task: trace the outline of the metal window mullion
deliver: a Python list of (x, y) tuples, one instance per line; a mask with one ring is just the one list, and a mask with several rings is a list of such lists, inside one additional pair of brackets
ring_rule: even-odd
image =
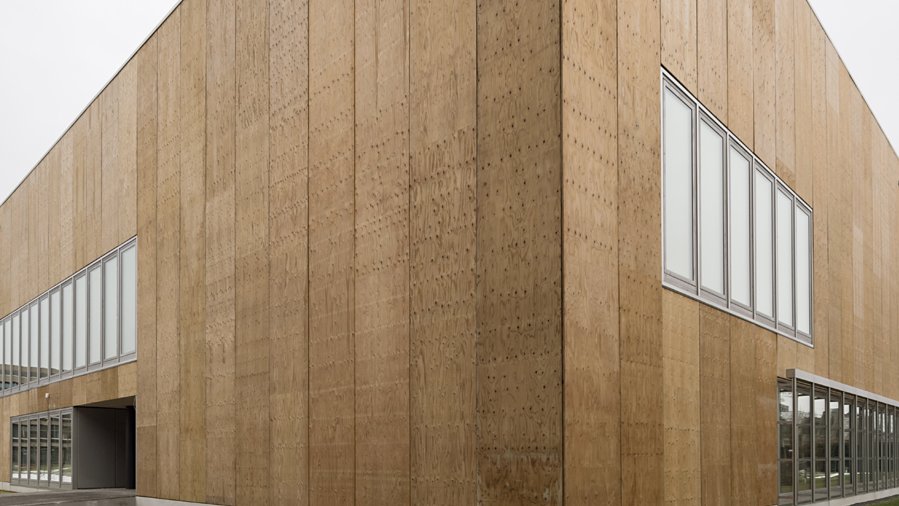
[(793, 503), (798, 505), (798, 463), (800, 451), (799, 449), (798, 426), (798, 390), (795, 376), (792, 380), (792, 385), (793, 397), (792, 395), (793, 411), (792, 423), (793, 429), (792, 433), (793, 441), (793, 457), (792, 461), (793, 473)]

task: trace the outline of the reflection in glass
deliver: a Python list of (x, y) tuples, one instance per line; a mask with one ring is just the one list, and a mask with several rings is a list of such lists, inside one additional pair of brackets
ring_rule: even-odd
[(51, 293), (50, 300), (50, 333), (51, 337), (50, 354), (51, 358), (50, 367), (50, 374), (54, 375), (59, 373), (61, 362), (61, 356), (60, 352), (61, 344), (61, 300), (59, 290), (55, 290)]
[(94, 266), (89, 274), (89, 290), (90, 294), (89, 309), (89, 363), (92, 364), (101, 362), (102, 330), (102, 318), (103, 308), (102, 303), (103, 281), (103, 273), (101, 265)]
[(103, 296), (105, 305), (104, 310), (105, 319), (104, 334), (104, 359), (110, 359), (118, 356), (118, 261), (117, 257), (114, 257), (104, 263), (104, 274), (105, 288)]
[(40, 302), (40, 378), (45, 380), (48, 376), (48, 372), (50, 368), (50, 324), (49, 298), (45, 296)]
[(125, 355), (135, 352), (136, 348), (136, 293), (137, 289), (136, 262), (136, 247), (133, 246), (122, 252), (122, 354)]
[(842, 459), (840, 454), (842, 435), (842, 423), (843, 419), (842, 410), (842, 400), (840, 392), (832, 390), (830, 393), (830, 399), (828, 407), (828, 419), (830, 426), (829, 440), (828, 440), (830, 451), (829, 469), (831, 497), (838, 497), (842, 495), (841, 482), (842, 473), (841, 468)]
[(778, 424), (779, 466), (779, 505), (793, 505), (793, 459), (794, 455), (793, 446), (793, 383), (788, 380), (778, 380)]
[(40, 486), (45, 487), (49, 485), (49, 439), (49, 420), (45, 415), (39, 419), (40, 434), (39, 473), (39, 482)]
[(60, 453), (59, 449), (60, 435), (60, 422), (59, 415), (55, 415), (51, 417), (50, 436), (50, 477), (51, 485), (58, 486), (60, 482)]
[(11, 479), (15, 480), (19, 479), (19, 466), (20, 458), (19, 454), (20, 450), (19, 435), (19, 426), (18, 422), (12, 422), (11, 427)]
[(813, 482), (812, 465), (812, 435), (811, 431), (812, 405), (811, 386), (803, 383), (797, 383), (796, 400), (797, 404), (796, 411), (796, 418), (798, 446), (798, 473), (796, 479), (796, 486), (799, 502), (810, 502), (812, 498), (812, 486)]
[(828, 430), (827, 421), (827, 393), (826, 389), (819, 387), (815, 387), (814, 392), (814, 402), (813, 406), (814, 424), (814, 456), (815, 464), (814, 468), (815, 472), (814, 481), (814, 496), (816, 501), (827, 498), (827, 489), (829, 481), (827, 473), (826, 460), (829, 451), (827, 439)]
[(73, 296), (73, 287), (70, 282), (64, 286), (62, 293), (63, 298), (62, 347), (62, 369), (67, 372), (72, 370), (73, 366), (74, 305)]
[(34, 485), (38, 485), (38, 460), (39, 436), (38, 419), (31, 419), (29, 425), (30, 425), (29, 452), (29, 481)]
[(61, 419), (61, 458), (62, 482), (63, 486), (70, 486), (72, 483), (72, 417), (71, 413), (63, 413)]
[(82, 274), (75, 281), (75, 368), (81, 368), (86, 365), (87, 343), (87, 277)]

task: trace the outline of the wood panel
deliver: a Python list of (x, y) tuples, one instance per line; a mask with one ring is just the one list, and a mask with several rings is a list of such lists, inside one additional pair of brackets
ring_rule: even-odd
[(618, 322), (618, 247), (617, 72), (617, 43), (616, 2), (605, 0), (573, 0), (563, 2), (562, 50), (563, 210), (564, 365), (565, 503), (574, 505), (619, 504), (621, 499), (620, 472), (620, 404)]
[(728, 110), (728, 2), (719, 0), (696, 0), (697, 16), (697, 91), (699, 100), (714, 114), (727, 125)]
[(355, 285), (353, 268), (355, 211), (354, 190), (354, 18), (353, 3), (348, 0), (310, 3), (309, 78), (310, 97), (309, 112), (309, 280), (309, 360), (310, 422), (309, 426), (310, 504), (351, 504), (355, 497), (355, 386), (354, 303)]
[(694, 94), (697, 94), (697, 53), (697, 0), (659, 0), (661, 20), (661, 63), (686, 87)]
[(137, 311), (137, 352), (140, 359), (137, 366), (136, 435), (137, 494), (153, 497), (158, 495), (157, 478), (157, 377), (156, 373), (157, 313), (156, 289), (157, 285), (157, 113), (157, 79), (158, 39), (154, 34), (137, 55), (137, 162), (137, 224), (138, 246), (137, 285), (139, 305)]
[(185, 0), (180, 7), (180, 137), (180, 212), (179, 277), (180, 386), (179, 499), (196, 502), (206, 499), (206, 473), (205, 360), (205, 317), (206, 313), (205, 268), (205, 214), (206, 58), (206, 3), (202, 0)]
[(774, 333), (757, 326), (752, 326), (752, 337), (755, 347), (754, 381), (752, 385), (755, 395), (754, 437), (748, 441), (752, 446), (750, 452), (754, 454), (756, 462), (755, 470), (756, 486), (755, 496), (759, 504), (777, 504), (777, 464), (775, 457), (778, 451), (777, 430), (777, 400), (776, 377), (777, 337)]
[(775, 36), (775, 4), (784, 4), (773, 0), (752, 0), (752, 74), (753, 92), (752, 96), (753, 110), (753, 125), (754, 129), (752, 150), (771, 170), (776, 170), (777, 89), (776, 84), (777, 70), (776, 66), (777, 50)]
[(411, 504), (443, 505), (474, 504), (477, 500), (476, 433), (476, 300), (475, 296), (476, 276), (476, 124), (476, 1), (417, 0), (410, 4), (409, 170), (410, 174), (410, 352)]
[(477, 244), (478, 283), (477, 288), (478, 445), (479, 501), (483, 504), (532, 503), (559, 504), (563, 502), (562, 378), (561, 361), (561, 155), (560, 2), (525, 3), (512, 10), (498, 3), (479, 2), (477, 32), (478, 97), (477, 194), (478, 203)]
[[(755, 325), (750, 323), (733, 318), (727, 318), (730, 329), (730, 417), (731, 459), (730, 474), (731, 492), (730, 503), (736, 506), (762, 504), (758, 496), (757, 479), (757, 470), (760, 456), (756, 449), (756, 396), (757, 392), (755, 375), (756, 363)], [(773, 383), (775, 378), (768, 380)]]
[(236, 402), (235, 335), (235, 174), (236, 147), (235, 142), (236, 120), (235, 19), (235, 1), (208, 2), (206, 29), (207, 44), (206, 69), (206, 115), (205, 261), (205, 397), (206, 501), (217, 504), (232, 505), (236, 503), (236, 419), (239, 413)]
[[(805, 160), (797, 160), (797, 143), (803, 134), (798, 131), (808, 131), (808, 128), (796, 129), (797, 121), (809, 120), (810, 96), (810, 84), (804, 61), (808, 63), (808, 38), (804, 37), (804, 42), (797, 42), (797, 34), (806, 32), (796, 28), (795, 17), (795, 6), (802, 2), (778, 2), (774, 1), (774, 34), (775, 74), (774, 78), (775, 100), (775, 138), (776, 154), (775, 171), (787, 184), (796, 190), (796, 163), (805, 163)], [(764, 70), (759, 77), (764, 80), (771, 79)], [(764, 115), (755, 121), (763, 120), (762, 127), (768, 126)], [(769, 53), (763, 51), (760, 56), (768, 57)], [(765, 91), (761, 99), (770, 98)], [(767, 6), (760, 11), (767, 15)], [(759, 21), (766, 20), (764, 16)]]
[(100, 256), (100, 229), (98, 225), (101, 221), (100, 164), (101, 151), (100, 110), (99, 103), (95, 101), (85, 111), (73, 127), (75, 166), (75, 206), (76, 212), (75, 245), (76, 265), (80, 268)]
[(308, 298), (308, 3), (285, 0), (272, 0), (270, 4), (269, 48), (270, 84), (270, 206), (269, 210), (271, 327), (270, 364), (271, 371), (270, 398), (271, 440), (271, 504), (300, 505), (308, 502)]
[(58, 235), (50, 237), (57, 237), (58, 250), (56, 254), (58, 258), (56, 276), (60, 280), (70, 275), (76, 271), (75, 254), (75, 196), (74, 192), (76, 185), (74, 159), (74, 136), (70, 131), (60, 140), (59, 149), (59, 168), (56, 176), (59, 181), (59, 190), (58, 209), (57, 213), (59, 230)]
[[(62, 183), (61, 178), (61, 155), (60, 151), (61, 145), (57, 144), (50, 151), (44, 159), (46, 173), (45, 186), (36, 190), (45, 194), (46, 200), (44, 204), (46, 219), (46, 236), (47, 246), (45, 250), (46, 256), (42, 261), (45, 265), (46, 271), (46, 284), (38, 288), (43, 291), (62, 280), (64, 276), (61, 272), (61, 261), (59, 243), (59, 239), (61, 235), (60, 204), (60, 195)], [(54, 244), (51, 249), (51, 236)]]
[(731, 346), (729, 316), (702, 304), (699, 311), (700, 367), (700, 393), (701, 473), (702, 504), (728, 504), (732, 496), (731, 475)]
[(754, 141), (753, 66), (753, 0), (727, 0), (727, 111), (727, 126), (739, 139), (751, 149)]
[(262, 504), (270, 501), (270, 344), (269, 184), (269, 128), (270, 96), (268, 30), (268, 0), (254, 0), (236, 3), (236, 61), (235, 200), (235, 358), (236, 432), (239, 436), (236, 443), (236, 504)]
[(359, 0), (355, 6), (355, 208), (354, 264), (355, 286), (355, 454), (355, 503), (384, 506), (410, 504), (409, 338), (409, 103), (409, 47), (406, 33), (408, 6), (407, 0)]
[(656, 235), (640, 232), (644, 230), (661, 230), (659, 160), (660, 154), (659, 109), (660, 105), (658, 67), (660, 46), (658, 3), (652, 0), (618, 3), (618, 171), (619, 203), (618, 230), (620, 313), (619, 317), (621, 377), (621, 469), (622, 505), (659, 504), (664, 498), (663, 476), (664, 433), (662, 420), (663, 386), (662, 355), (662, 300), (660, 272), (661, 258), (660, 243)]
[(98, 255), (109, 251), (136, 234), (136, 155), (137, 127), (136, 104), (137, 82), (136, 64), (132, 61), (125, 65), (100, 96), (99, 101), (101, 108), (101, 137), (102, 141), (100, 194), (102, 213), (100, 239), (100, 251)]
[(699, 505), (702, 499), (701, 482), (701, 462), (700, 439), (701, 434), (700, 399), (700, 303), (666, 290), (663, 295), (662, 361), (663, 371), (663, 403), (662, 410), (664, 430), (664, 481), (665, 503), (679, 505)]
[(180, 258), (181, 200), (180, 149), (181, 145), (180, 80), (180, 18), (182, 10), (178, 8), (157, 31), (158, 42), (157, 167), (156, 196), (157, 221), (156, 248), (156, 314), (157, 346), (156, 351), (157, 395), (163, 402), (157, 403), (157, 485), (159, 497), (173, 499), (180, 497), (180, 372), (180, 345), (181, 335), (179, 330), (180, 300), (179, 275)]
[[(825, 212), (825, 221), (828, 239), (826, 252), (828, 259), (826, 268), (830, 282), (827, 293), (830, 304), (826, 313), (829, 336), (829, 371), (832, 378), (846, 383), (843, 348), (846, 337), (844, 333), (842, 304), (844, 279), (844, 274), (838, 267), (844, 258), (845, 244), (841, 239), (839, 223), (845, 220), (846, 212), (838, 212), (830, 215)], [(827, 161), (820, 171), (823, 176), (817, 180), (827, 180), (829, 189), (826, 195), (826, 202), (839, 203), (844, 192), (840, 190), (842, 186), (835, 177), (842, 168), (842, 137), (839, 123), (840, 105), (840, 91), (836, 52), (828, 40), (825, 44), (824, 65), (824, 83), (826, 91), (826, 125)], [(819, 214), (824, 206), (815, 208), (816, 235), (818, 232)], [(819, 288), (816, 297), (823, 292)], [(816, 306), (816, 311), (821, 311), (820, 306)]]

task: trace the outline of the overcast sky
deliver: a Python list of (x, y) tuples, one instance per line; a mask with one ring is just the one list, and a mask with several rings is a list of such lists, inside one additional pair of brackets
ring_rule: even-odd
[[(0, 201), (4, 200), (161, 21), (179, 0), (3, 0), (0, 4)], [(894, 147), (899, 146), (899, 45), (899, 0), (811, 0), (812, 6)]]

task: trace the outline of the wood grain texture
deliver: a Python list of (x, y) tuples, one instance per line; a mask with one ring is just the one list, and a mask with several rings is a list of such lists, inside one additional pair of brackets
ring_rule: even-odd
[(409, 48), (406, 29), (409, 8), (407, 0), (358, 0), (355, 5), (355, 196), (354, 274), (355, 278), (354, 312), (355, 350), (355, 500), (358, 505), (410, 505), (409, 338), (409, 176)]
[(728, 2), (720, 0), (696, 0), (697, 16), (697, 85), (698, 97), (705, 106), (722, 121), (727, 124), (728, 112)]
[(310, 97), (309, 110), (309, 315), (309, 372), (310, 418), (309, 429), (310, 503), (347, 504), (355, 501), (355, 398), (354, 227), (355, 223), (354, 172), (354, 4), (347, 0), (324, 2), (318, 0), (310, 3), (309, 78)]
[(236, 442), (236, 504), (264, 504), (270, 501), (270, 344), (269, 184), (270, 87), (268, 34), (269, 26), (269, 2), (264, 0), (236, 3), (236, 109), (235, 154), (235, 357), (236, 433), (241, 435)]
[[(807, 128), (796, 129), (797, 121), (807, 118), (808, 109), (805, 105), (809, 95), (800, 95), (797, 105), (797, 89), (801, 86), (808, 88), (808, 74), (801, 73), (803, 69), (797, 66), (799, 60), (804, 59), (808, 61), (807, 54), (802, 54), (802, 50), (808, 48), (807, 44), (797, 44), (796, 36), (797, 32), (795, 21), (795, 5), (805, 2), (773, 2), (774, 10), (775, 86), (775, 135), (776, 157), (774, 171), (789, 185), (795, 189), (797, 159), (796, 154), (797, 139), (801, 137), (799, 130), (811, 130)], [(770, 79), (764, 71), (757, 76), (763, 79)], [(769, 94), (763, 93), (761, 99), (769, 99)], [(768, 53), (762, 52), (760, 56), (768, 57)], [(757, 133), (759, 126), (766, 127), (767, 123), (757, 126)], [(770, 164), (773, 158), (768, 158)]]
[(703, 504), (728, 504), (732, 495), (731, 464), (731, 346), (729, 316), (715, 309), (702, 305), (699, 312), (700, 352), (700, 431), (702, 439), (701, 444), (701, 483)]
[(620, 310), (619, 318), (621, 377), (621, 469), (622, 505), (658, 504), (664, 500), (663, 473), (664, 437), (662, 413), (663, 398), (662, 341), (661, 248), (657, 235), (640, 232), (644, 230), (661, 230), (659, 161), (660, 157), (659, 94), (659, 6), (655, 0), (642, 0), (634, 2), (618, 2), (618, 172), (619, 204), (618, 227)]
[(620, 393), (618, 323), (618, 264), (617, 53), (616, 2), (607, 0), (569, 0), (562, 3), (562, 143), (563, 239), (564, 361), (565, 503), (574, 505), (615, 504), (620, 503)]
[(139, 305), (137, 315), (137, 353), (140, 358), (137, 368), (138, 384), (136, 416), (137, 486), (138, 494), (155, 498), (158, 494), (157, 439), (157, 374), (156, 370), (157, 320), (156, 276), (157, 232), (157, 86), (158, 40), (155, 34), (141, 49), (137, 56), (137, 165), (137, 224), (138, 246), (137, 285)]
[(157, 403), (157, 469), (159, 497), (173, 499), (180, 497), (180, 396), (181, 392), (180, 371), (180, 269), (174, 267), (180, 265), (181, 195), (181, 172), (180, 53), (180, 18), (182, 10), (177, 9), (160, 28), (157, 34), (158, 39), (157, 170), (156, 195), (157, 223), (156, 246), (156, 313), (157, 346), (156, 351), (157, 395), (162, 402)]
[(410, 141), (410, 357), (411, 503), (439, 505), (473, 504), (477, 501), (476, 430), (476, 253), (476, 150), (477, 146), (476, 79), (476, 1), (445, 2), (441, 0), (410, 1), (410, 87), (409, 91)]
[(664, 487), (666, 504), (687, 505), (700, 505), (702, 499), (700, 435), (701, 437), (700, 370), (700, 303), (666, 290), (663, 295), (663, 326), (662, 349), (663, 381), (664, 459)]
[(100, 229), (97, 225), (101, 219), (100, 190), (100, 108), (98, 102), (94, 102), (85, 111), (73, 127), (70, 135), (74, 135), (75, 191), (75, 202), (76, 222), (75, 245), (76, 265), (80, 267), (97, 258), (101, 253), (99, 244), (99, 233)]
[(753, 44), (752, 59), (753, 105), (753, 122), (754, 130), (752, 150), (770, 168), (776, 171), (776, 162), (777, 92), (776, 82), (777, 74), (777, 49), (775, 37), (775, 4), (784, 4), (773, 0), (752, 0), (752, 38)]
[(560, 3), (554, 1), (523, 4), (512, 10), (499, 3), (481, 1), (478, 5), (478, 46), (477, 241), (478, 282), (477, 287), (478, 446), (479, 502), (483, 504), (529, 503), (559, 504), (563, 502), (561, 247), (561, 152)]
[(180, 6), (180, 115), (181, 119), (180, 146), (181, 169), (180, 174), (180, 218), (179, 309), (180, 435), (179, 444), (180, 472), (179, 498), (195, 503), (206, 498), (206, 478), (205, 355), (205, 323), (206, 311), (205, 252), (205, 197), (206, 83), (206, 3), (202, 0), (185, 0)]
[[(756, 450), (756, 398), (757, 392), (755, 372), (756, 364), (755, 325), (733, 318), (727, 318), (730, 329), (730, 425), (731, 456), (730, 475), (731, 490), (730, 505), (750, 505), (763, 504), (758, 495), (757, 478), (757, 469), (761, 455)], [(776, 377), (769, 380), (772, 386), (776, 383)]]
[(754, 55), (753, 40), (753, 0), (727, 0), (727, 76), (728, 90), (727, 95), (728, 127), (742, 142), (751, 149), (754, 141), (754, 111), (753, 98), (754, 94), (753, 77)]
[(271, 428), (270, 453), (272, 462), (270, 484), (270, 504), (299, 505), (308, 504), (308, 254), (308, 3), (289, 0), (272, 0), (269, 7), (270, 127), (269, 229), (270, 293), (271, 300), (270, 323), (271, 334), (270, 355), (271, 382), (269, 391)]
[(136, 234), (136, 167), (137, 117), (136, 113), (137, 71), (136, 62), (132, 61), (126, 64), (100, 96), (102, 153), (101, 154), (101, 206), (102, 212), (100, 240), (100, 254), (111, 250)]
[(235, 2), (230, 0), (207, 3), (206, 38), (206, 96), (207, 114), (206, 118), (205, 237), (205, 426), (206, 473), (205, 494), (206, 501), (218, 504), (233, 505), (236, 501), (236, 422), (239, 412), (236, 402), (235, 334), (235, 177), (236, 145)]
[(661, 63), (687, 88), (694, 94), (697, 94), (697, 69), (698, 65), (697, 58), (697, 0), (659, 0), (661, 20)]

